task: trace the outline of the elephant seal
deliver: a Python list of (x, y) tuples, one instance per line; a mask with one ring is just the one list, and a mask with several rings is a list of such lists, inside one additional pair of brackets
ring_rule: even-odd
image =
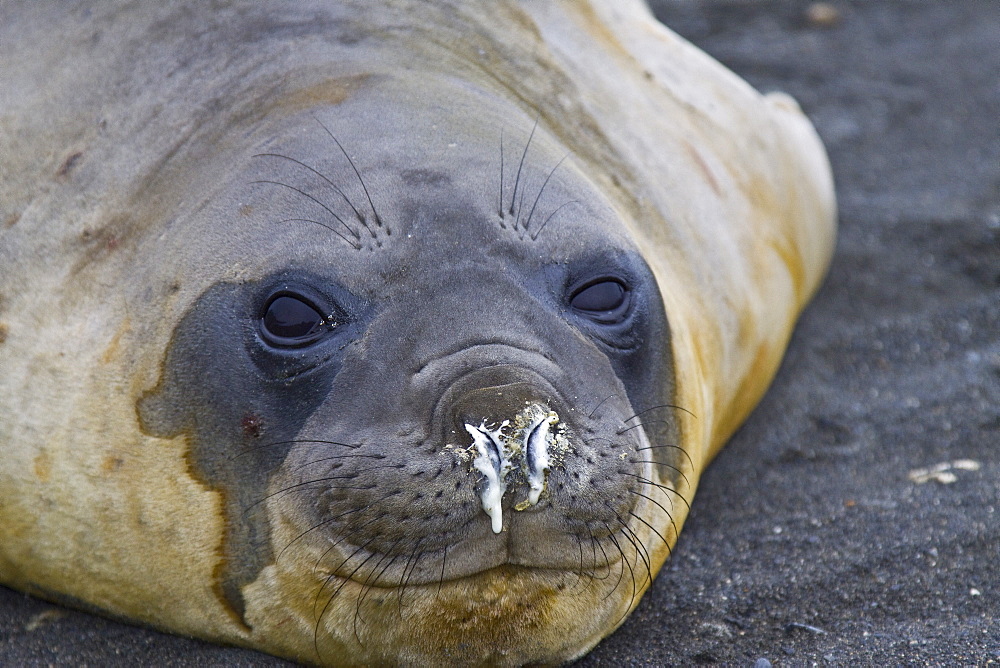
[(702, 469), (760, 398), (778, 365), (795, 319), (826, 271), (834, 235), (834, 198), (825, 152), (807, 121), (788, 97), (763, 96), (655, 22), (641, 2), (215, 2), (16, 3), (5, 7), (1, 54), (0, 174), (0, 391), (0, 580), (27, 592), (162, 629), (252, 647), (315, 665), (556, 663), (579, 657), (620, 624), (639, 600), (676, 542)]

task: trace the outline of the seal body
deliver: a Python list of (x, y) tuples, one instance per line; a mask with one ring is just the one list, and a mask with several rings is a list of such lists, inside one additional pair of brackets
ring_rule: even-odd
[(835, 233), (832, 184), (823, 148), (792, 100), (762, 95), (654, 21), (640, 2), (563, 2), (114, 3), (63, 5), (21, 2), (6, 8), (0, 43), (0, 345), (0, 579), (25, 591), (153, 626), (321, 664), (551, 664), (580, 656), (623, 621), (667, 558), (688, 511), (701, 470), (758, 401), (776, 370), (794, 322), (826, 270)]

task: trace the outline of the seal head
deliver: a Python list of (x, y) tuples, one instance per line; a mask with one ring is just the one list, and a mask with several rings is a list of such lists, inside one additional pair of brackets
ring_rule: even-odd
[[(282, 236), (283, 252), (265, 254), (253, 279), (218, 282), (199, 295), (173, 332), (159, 383), (137, 404), (144, 430), (159, 438), (187, 437), (191, 469), (204, 484), (224, 497), (227, 532), (218, 574), (220, 596), (242, 623), (253, 629), (261, 602), (279, 600), (312, 628), (319, 656), (369, 656), (371, 661), (462, 655), (472, 662), (527, 661), (543, 636), (568, 648), (592, 643), (597, 630), (620, 621), (650, 581), (653, 564), (674, 538), (673, 515), (683, 513), (687, 461), (676, 444), (669, 331), (656, 280), (613, 208), (555, 141), (523, 112), (482, 108), (479, 98), (441, 82), (436, 89), (452, 101), (450, 115), (435, 111), (439, 143), (421, 136), (411, 101), (407, 129), (392, 110), (361, 128), (349, 119), (363, 116), (350, 105), (391, 109), (413, 92), (386, 85), (305, 123), (309, 147), (294, 141), (262, 150), (247, 168), (261, 245), (289, 225), (297, 236)], [(488, 152), (463, 132), (468, 117), (491, 115), (495, 146)], [(591, 624), (562, 627), (581, 605), (590, 611)]]

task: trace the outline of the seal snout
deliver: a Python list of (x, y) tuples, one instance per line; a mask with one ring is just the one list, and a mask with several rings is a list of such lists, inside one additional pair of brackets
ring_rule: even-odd
[(513, 508), (519, 511), (537, 505), (545, 489), (548, 473), (560, 450), (568, 449), (557, 412), (551, 409), (553, 395), (541, 378), (534, 379), (531, 371), (508, 365), (502, 365), (478, 370), (461, 379), (453, 388), (450, 413), (452, 433), (459, 438), (463, 447), (471, 437), (472, 444), (464, 449), (471, 464), (470, 473), (480, 478), (477, 484), (482, 509), (490, 518), (492, 531), (498, 535), (503, 529), (503, 500), (509, 488), (524, 488), (524, 497)]

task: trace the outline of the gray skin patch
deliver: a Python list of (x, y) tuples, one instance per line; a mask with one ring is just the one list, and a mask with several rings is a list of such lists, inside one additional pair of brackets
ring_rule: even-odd
[[(343, 293), (323, 295), (304, 286), (324, 286), (324, 279), (298, 272), (275, 275), (269, 282), (252, 285), (221, 283), (203, 294), (178, 325), (167, 353), (159, 385), (142, 397), (137, 408), (143, 431), (157, 437), (187, 436), (190, 444), (189, 465), (206, 487), (222, 492), (227, 518), (227, 533), (220, 560), (219, 589), (227, 605), (242, 619), (244, 606), (240, 588), (254, 580), (273, 555), (263, 506), (271, 473), (280, 467), (302, 427), (327, 393), (345, 351), (340, 347), (362, 332), (364, 304)], [(316, 302), (327, 305), (339, 336), (307, 352), (272, 351), (261, 342), (259, 328), (262, 307), (271, 295), (296, 287), (309, 292)]]
[[(319, 260), (313, 248), (287, 247), (267, 277), (243, 283), (217, 283), (196, 300), (174, 331), (158, 385), (141, 399), (138, 409), (144, 431), (160, 437), (188, 436), (191, 471), (208, 487), (223, 495), (227, 526), (217, 573), (220, 595), (237, 617), (244, 616), (241, 589), (293, 544), (272, 545), (265, 508), (269, 499), (280, 498), (305, 540), (338, 547), (317, 568), (370, 585), (395, 586), (462, 577), (504, 564), (586, 570), (599, 567), (630, 541), (626, 520), (642, 499), (657, 494), (643, 479), (644, 465), (660, 466), (664, 480), (683, 467), (676, 444), (669, 330), (655, 279), (638, 251), (612, 242), (581, 205), (571, 235), (554, 233), (569, 200), (590, 198), (581, 182), (558, 191), (549, 160), (545, 173), (507, 157), (500, 211), (496, 199), (469, 199), (457, 178), (441, 178), (439, 167), (385, 168), (398, 179), (389, 198), (374, 187), (370, 209), (352, 171), (336, 182), (352, 199), (328, 196), (322, 202), (331, 214), (351, 222), (352, 209), (371, 212), (394, 231), (363, 247), (329, 233)], [(521, 484), (502, 494), (491, 519), (482, 512), (482, 498), (490, 483), (445, 450), (471, 445), (466, 425), (498, 425), (532, 405), (546, 407), (573, 438), (558, 466), (548, 466), (538, 451)], [(276, 294), (301, 296), (324, 314), (320, 335), (307, 345), (283, 348), (260, 334), (266, 306)], [(313, 193), (325, 185), (292, 161), (272, 160), (257, 187)], [(589, 286), (610, 280), (624, 286), (623, 304), (613, 316), (574, 307), (574, 298)], [(323, 219), (314, 199), (302, 197), (299, 210), (273, 212), (274, 219)], [(654, 502), (669, 514), (674, 499), (662, 492)], [(532, 490), (533, 475), (545, 489)], [(496, 517), (507, 530), (495, 533)]]

